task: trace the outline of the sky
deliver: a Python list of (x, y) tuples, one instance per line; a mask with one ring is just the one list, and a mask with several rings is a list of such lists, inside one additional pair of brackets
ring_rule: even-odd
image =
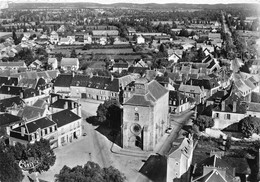
[[(259, 3), (260, 5), (260, 0), (11, 0), (9, 1), (18, 2), (52, 2), (50, 3), (59, 2), (92, 2), (105, 4), (118, 3), (136, 3), (140, 4), (151, 3), (156, 3), (160, 4), (169, 3), (178, 3), (197, 4), (217, 4), (221, 3), (221, 4), (240, 3)], [(6, 1), (8, 0), (0, 0), (0, 3)]]

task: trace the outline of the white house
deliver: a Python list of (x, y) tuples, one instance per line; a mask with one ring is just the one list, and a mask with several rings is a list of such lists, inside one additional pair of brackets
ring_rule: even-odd
[(75, 71), (79, 69), (79, 62), (78, 58), (62, 58), (61, 63), (60, 62), (61, 69), (66, 70), (64, 71), (68, 71), (72, 70), (70, 71)]
[(145, 42), (145, 40), (143, 36), (141, 35), (138, 36), (136, 42), (137, 40), (137, 44), (144, 44)]
[(48, 58), (48, 64), (51, 65), (52, 69), (54, 69), (54, 70), (58, 68), (58, 62), (56, 58)]
[(67, 109), (66, 109), (59, 112), (57, 112), (51, 115), (54, 122), (57, 123), (58, 133), (58, 147), (69, 143), (74, 141), (74, 140), (79, 138), (82, 134), (82, 121), (81, 117), (77, 115), (71, 111)]

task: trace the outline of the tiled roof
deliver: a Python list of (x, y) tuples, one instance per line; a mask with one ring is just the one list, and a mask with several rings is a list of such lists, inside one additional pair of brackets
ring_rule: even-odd
[(203, 173), (203, 167), (206, 166), (210, 166), (218, 168), (225, 168), (226, 170), (226, 177), (228, 181), (233, 179), (235, 176), (234, 172), (234, 168), (228, 163), (224, 160), (220, 158), (215, 155), (214, 155), (210, 157), (209, 157), (197, 164), (197, 168), (195, 170), (195, 174), (200, 175), (204, 174)]
[(108, 90), (116, 92), (119, 92), (120, 88), (120, 86), (124, 87), (133, 81), (133, 78), (129, 75), (124, 76), (119, 78), (106, 77), (102, 76), (92, 76), (92, 77), (84, 75), (75, 75), (72, 80), (71, 86), (78, 86), (92, 88), (100, 89), (104, 90)]
[(187, 85), (181, 84), (179, 88), (179, 91), (184, 92), (190, 93), (191, 91), (197, 94), (200, 94), (201, 92), (201, 90), (199, 86)]
[(128, 68), (128, 72), (132, 73), (136, 73), (143, 74), (147, 71), (145, 70), (148, 70), (148, 67), (135, 67), (131, 66)]
[(193, 182), (210, 182), (208, 181), (213, 182), (227, 182), (225, 178), (225, 177), (220, 174), (217, 169), (213, 169), (213, 170), (203, 176), (200, 177), (194, 180)]
[(28, 120), (36, 119), (42, 117), (45, 111), (45, 108), (41, 108), (32, 106), (25, 106), (23, 109), (19, 110), (18, 114), (16, 115), (18, 116), (24, 118)]
[(78, 65), (79, 63), (79, 62), (78, 58), (62, 58), (60, 64), (62, 66), (69, 66)]
[(23, 62), (25, 61), (20, 61), (16, 62), (0, 62), (0, 68), (1, 66), (10, 67), (19, 67), (17, 66), (22, 67), (26, 67), (25, 63)]
[(1, 76), (0, 79), (0, 85), (10, 85), (17, 86), (18, 82), (18, 78), (17, 77), (7, 76)]
[(69, 99), (58, 99), (58, 100), (51, 104), (50, 106), (54, 108), (66, 109), (65, 108), (65, 103), (68, 103), (68, 108), (66, 108), (70, 110), (75, 107), (73, 105), (78, 103), (74, 101)]
[(21, 87), (34, 88), (35, 90), (37, 83), (37, 79), (33, 79), (23, 78), (18, 82), (18, 85), (17, 86)]
[(13, 97), (0, 100), (0, 112), (5, 112), (6, 110), (6, 108), (13, 107), (15, 105), (19, 106), (23, 104), (24, 102), (21, 98), (17, 96), (18, 97)]
[(56, 124), (57, 122), (57, 126), (60, 127), (75, 121), (80, 119), (82, 117), (80, 117), (74, 113), (69, 110), (65, 109), (65, 110), (52, 114), (52, 119)]
[[(242, 98), (237, 95), (233, 93), (231, 93), (231, 94), (228, 98), (224, 100), (225, 102), (225, 108), (223, 112), (228, 112), (232, 113), (233, 111), (233, 103), (236, 102), (236, 113), (245, 114), (246, 112), (246, 110), (247, 104), (242, 101)], [(213, 109), (215, 111), (223, 111), (221, 110), (222, 104), (218, 104), (220, 105), (216, 105)]]
[(5, 126), (18, 122), (22, 122), (22, 118), (19, 117), (8, 113), (3, 113), (5, 114), (0, 114), (0, 126)]
[(174, 91), (170, 90), (169, 93), (169, 100), (177, 101), (176, 102), (175, 106), (177, 106), (181, 105), (180, 102), (182, 100), (184, 105), (185, 102), (186, 104), (186, 97), (188, 100), (188, 97), (187, 96), (183, 94), (178, 91)]
[(47, 102), (46, 101), (42, 99), (38, 99), (33, 105), (34, 107), (45, 108), (45, 107), (47, 104)]
[(210, 89), (215, 88), (219, 86), (218, 82), (214, 79), (192, 79), (188, 81), (187, 84), (191, 84), (195, 86), (199, 86), (202, 87), (203, 85), (204, 89), (212, 90)]
[(61, 87), (70, 87), (73, 77), (71, 74), (59, 74), (54, 83), (54, 86)]
[(260, 112), (260, 103), (250, 102), (248, 102), (247, 105), (247, 110), (249, 111)]
[(49, 117), (45, 117), (38, 119), (31, 122), (28, 122), (24, 124), (26, 125), (22, 125), (12, 130), (19, 132), (21, 132), (21, 128), (24, 127), (25, 127), (27, 131), (25, 132), (28, 134), (36, 132), (38, 128), (42, 129), (56, 125), (56, 123), (48, 118)]
[(4, 94), (15, 95), (20, 95), (21, 92), (23, 92), (23, 88), (22, 87), (12, 86), (7, 85), (3, 85), (0, 89), (0, 93)]
[(154, 105), (155, 102), (168, 92), (168, 90), (158, 83), (158, 82), (154, 80), (150, 82), (149, 82), (147, 86), (147, 93), (143, 95), (135, 94), (123, 104), (127, 105), (134, 105), (149, 106)]

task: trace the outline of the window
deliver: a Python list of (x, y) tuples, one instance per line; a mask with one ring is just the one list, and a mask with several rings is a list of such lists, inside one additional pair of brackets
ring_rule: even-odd
[(176, 101), (173, 101), (173, 105), (176, 105)]
[(50, 133), (52, 133), (52, 127), (50, 127)]
[(229, 119), (230, 121), (231, 117), (230, 114), (227, 114), (227, 119)]
[(215, 113), (215, 118), (219, 118), (219, 113)]
[(48, 134), (47, 127), (44, 131), (45, 135), (47, 135)]
[(139, 121), (139, 113), (135, 113), (135, 118), (134, 119), (135, 121)]

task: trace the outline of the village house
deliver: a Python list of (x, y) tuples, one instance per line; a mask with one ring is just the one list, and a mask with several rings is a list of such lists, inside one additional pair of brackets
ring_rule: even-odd
[(136, 40), (137, 44), (144, 44), (145, 42), (145, 38), (141, 35), (139, 35)]
[(148, 83), (147, 79), (142, 78), (135, 81), (135, 87), (134, 94), (127, 100), (123, 104), (123, 125), (122, 129), (123, 135), (123, 147), (126, 148), (137, 149), (141, 149), (145, 151), (150, 151), (154, 149), (159, 140), (163, 135), (167, 127), (168, 117), (168, 109), (164, 109), (168, 107), (169, 93), (164, 87), (154, 80)]
[(118, 61), (120, 62), (117, 62), (112, 65), (112, 69), (111, 72), (116, 72), (120, 73), (124, 70), (127, 71), (129, 66), (128, 62)]
[(215, 123), (213, 127), (214, 128), (219, 129), (223, 129), (234, 123), (237, 123), (246, 116), (247, 109), (246, 104), (247, 103), (243, 102), (243, 98), (232, 92), (231, 92), (230, 96), (221, 100), (219, 103), (214, 105), (212, 111), (212, 118), (214, 118)]
[(52, 119), (57, 125), (57, 131), (58, 135), (57, 140), (57, 146), (59, 147), (71, 142), (75, 141), (74, 140), (79, 138), (82, 134), (82, 121), (81, 117), (71, 111), (71, 110), (66, 109), (59, 112), (57, 112), (51, 115)]
[(61, 60), (60, 67), (61, 65), (61, 69), (63, 69), (65, 71), (77, 71), (79, 68), (79, 62), (78, 58), (62, 58)]
[(192, 135), (190, 135), (187, 137), (181, 138), (173, 142), (173, 146), (169, 155), (167, 158), (167, 178), (166, 182), (171, 182), (177, 180), (184, 181), (188, 181), (189, 177), (188, 173), (190, 172), (191, 162), (192, 164), (193, 151), (195, 147), (193, 140)]
[(45, 139), (49, 139), (52, 145), (51, 147), (53, 148), (57, 147), (57, 144), (55, 144), (55, 141), (57, 137), (57, 124), (53, 121), (52, 121), (50, 117), (43, 117), (30, 122), (24, 122), (23, 124), (18, 127), (11, 129), (10, 132), (9, 142), (12, 146), (19, 142), (20, 143), (26, 145), (29, 143), (35, 143), (33, 142), (38, 141), (42, 138)]
[(73, 100), (69, 99), (65, 99), (58, 97), (53, 97), (51, 98), (51, 102), (49, 108), (49, 109), (51, 113), (55, 113), (61, 111), (65, 109), (71, 110), (74, 113), (81, 117), (81, 105), (77, 102)]
[(59, 36), (57, 32), (53, 31), (52, 31), (50, 35), (50, 42), (53, 44), (57, 44), (59, 41)]
[(28, 68), (33, 69), (40, 69), (43, 64), (42, 63), (42, 62), (37, 59), (38, 60), (33, 61), (28, 67)]
[(10, 130), (16, 127), (17, 127), (23, 123), (23, 121), (21, 117), (16, 116), (9, 113), (2, 113), (4, 114), (0, 114), (0, 128), (1, 130), (6, 132), (7, 135), (10, 135)]
[(18, 111), (21, 108), (25, 105), (24, 101), (18, 96), (13, 96), (15, 97), (3, 98), (5, 99), (0, 99), (0, 113), (5, 113), (7, 112), (14, 115), (17, 115)]
[(54, 93), (59, 93), (65, 96), (69, 96), (70, 94), (70, 86), (72, 81), (73, 75), (71, 74), (60, 74), (56, 79), (53, 85), (54, 89)]
[(196, 104), (204, 103), (206, 97), (206, 93), (203, 87), (198, 86), (190, 85), (181, 84), (178, 90), (181, 93), (192, 98), (196, 101)]
[(53, 70), (57, 69), (58, 67), (58, 62), (56, 58), (48, 58), (48, 65), (50, 65)]
[(192, 105), (191, 100), (189, 97), (183, 94), (178, 91), (176, 91), (170, 90), (169, 93), (169, 112), (171, 113), (175, 113), (173, 114), (178, 113), (176, 114), (186, 111), (191, 108)]

